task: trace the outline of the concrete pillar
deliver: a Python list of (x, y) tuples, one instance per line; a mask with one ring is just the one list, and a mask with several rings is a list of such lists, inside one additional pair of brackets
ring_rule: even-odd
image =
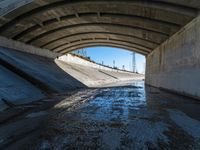
[(181, 30), (166, 41), (147, 56), (146, 79), (146, 84), (161, 88), (167, 89), (178, 93), (194, 97), (200, 99), (200, 15), (197, 17), (184, 27)]

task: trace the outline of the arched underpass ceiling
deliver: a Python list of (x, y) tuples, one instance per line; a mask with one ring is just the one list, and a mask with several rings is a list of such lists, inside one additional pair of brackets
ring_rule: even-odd
[[(176, 32), (182, 27), (196, 17), (199, 9), (200, 9), (200, 0), (184, 0), (180, 1), (168, 0), (72, 0), (35, 0), (14, 10), (1, 17), (0, 22), (0, 35), (40, 47), (48, 49), (59, 53), (64, 54), (70, 51), (85, 47), (98, 46), (110, 46), (123, 48), (141, 53), (142, 54), (146, 55)], [(25, 0), (20, 1), (25, 4)]]

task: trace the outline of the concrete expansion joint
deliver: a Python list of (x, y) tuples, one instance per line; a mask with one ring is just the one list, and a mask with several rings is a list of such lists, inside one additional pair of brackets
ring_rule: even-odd
[(101, 17), (101, 13), (99, 12), (97, 12), (97, 16), (100, 17)]
[(80, 18), (80, 15), (77, 13), (75, 13), (75, 16), (78, 18)]
[(18, 27), (24, 27), (24, 24), (19, 23), (15, 25)]
[(10, 21), (10, 19), (2, 16), (0, 16), (0, 21)]
[(60, 22), (61, 20), (59, 16), (56, 16), (57, 21)]
[(36, 4), (38, 5), (41, 6), (48, 4), (49, 3), (44, 0), (36, 0), (32, 2)]
[(45, 27), (44, 26), (43, 22), (33, 19), (33, 22), (41, 27)]
[(61, 20), (60, 17), (59, 13), (58, 15), (56, 11), (52, 10), (50, 14), (50, 16), (52, 12), (53, 16), (55, 16), (55, 20), (56, 18), (59, 22)]
[(16, 105), (11, 102), (8, 100), (4, 98), (2, 98), (1, 101), (9, 107), (12, 108), (16, 106)]

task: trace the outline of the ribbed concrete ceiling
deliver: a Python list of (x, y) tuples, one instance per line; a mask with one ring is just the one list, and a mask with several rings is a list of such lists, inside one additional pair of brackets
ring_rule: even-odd
[[(116, 0), (36, 0), (31, 2), (29, 0), (27, 4), (17, 8), (1, 17), (0, 22), (0, 35), (17, 40), (43, 48), (49, 49), (56, 52), (64, 54), (70, 51), (91, 46), (110, 46), (123, 48), (141, 53), (142, 54), (146, 55), (176, 32), (182, 27), (196, 17), (197, 13), (200, 8), (200, 0)], [(26, 0), (21, 0), (25, 4)]]

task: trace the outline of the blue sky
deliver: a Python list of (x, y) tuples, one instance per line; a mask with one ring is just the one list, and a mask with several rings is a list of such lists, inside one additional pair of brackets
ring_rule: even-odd
[[(90, 58), (96, 62), (101, 63), (102, 63), (103, 60), (104, 65), (108, 65), (112, 67), (113, 65), (113, 60), (115, 60), (115, 66), (121, 69), (124, 64), (126, 70), (131, 70), (132, 68), (132, 53), (129, 51), (123, 49), (110, 47), (102, 47), (98, 46), (100, 47), (94, 47), (84, 48), (85, 51), (86, 49), (87, 54)], [(136, 54), (135, 56), (136, 60), (136, 68), (139, 73), (144, 73), (145, 65), (145, 56), (141, 55), (137, 53)]]

